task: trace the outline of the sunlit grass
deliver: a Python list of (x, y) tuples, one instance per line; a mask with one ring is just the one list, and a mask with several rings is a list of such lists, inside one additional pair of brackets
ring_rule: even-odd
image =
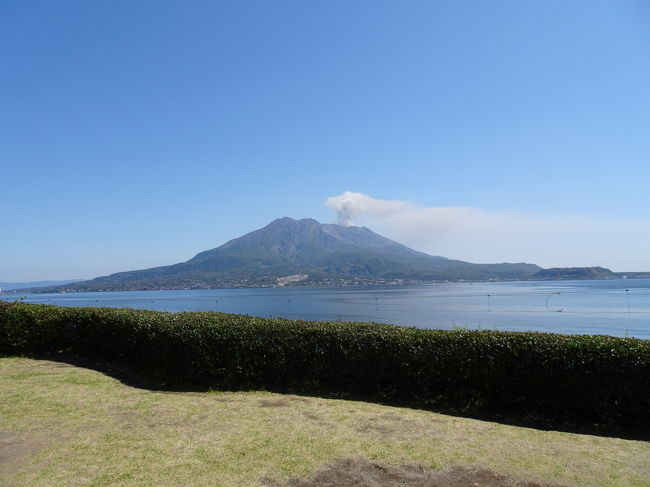
[(5, 465), (0, 467), (1, 486), (148, 486), (171, 485), (196, 486), (258, 486), (262, 477), (280, 479), (307, 476), (327, 462), (340, 458), (364, 458), (396, 465), (413, 463), (436, 469), (457, 465), (484, 467), (509, 476), (543, 483), (601, 486), (650, 486), (650, 443), (644, 442), (521, 428), (415, 410), (359, 402), (257, 392), (165, 393), (132, 388), (98, 372), (51, 362), (17, 358), (0, 358), (0, 453)]

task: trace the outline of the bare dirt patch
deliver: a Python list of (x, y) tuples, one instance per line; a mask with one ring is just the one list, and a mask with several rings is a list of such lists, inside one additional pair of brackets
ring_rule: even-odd
[(323, 418), (322, 417), (310, 412), (306, 412), (302, 415), (306, 418), (312, 421), (316, 421), (319, 422), (323, 421)]
[(385, 439), (389, 439), (401, 437), (416, 438), (435, 435), (436, 431), (432, 426), (433, 422), (429, 422), (426, 424), (408, 419), (398, 417), (394, 415), (382, 415), (375, 418), (371, 418), (357, 427), (356, 431), (362, 434), (371, 435)]
[(27, 458), (41, 449), (42, 445), (41, 443), (33, 439), (6, 431), (0, 429), (0, 478), (6, 475), (12, 474), (17, 471)]
[(398, 425), (393, 424), (379, 423), (370, 421), (356, 428), (356, 431), (363, 434), (371, 434), (386, 439), (407, 434), (410, 428), (402, 428)]
[(291, 402), (309, 402), (306, 398), (287, 396), (286, 397), (275, 399), (264, 399), (259, 402), (259, 406), (263, 408), (286, 407), (291, 406)]
[(32, 367), (36, 368), (59, 369), (70, 369), (75, 367), (70, 364), (63, 362), (49, 361), (44, 360), (33, 363)]
[(132, 430), (140, 428), (156, 429), (161, 428), (174, 427), (182, 425), (190, 425), (196, 422), (196, 419), (192, 420), (176, 415), (172, 410), (158, 406), (146, 411), (138, 411), (118, 406), (114, 406), (108, 409), (107, 414), (117, 421), (120, 429), (125, 430)]
[(455, 467), (442, 471), (436, 471), (413, 465), (395, 467), (359, 459), (343, 459), (332, 462), (309, 478), (305, 479), (292, 478), (283, 483), (267, 478), (261, 479), (262, 484), (268, 487), (561, 487), (556, 485), (542, 484), (509, 478), (484, 469), (470, 469), (462, 467)]
[(158, 393), (165, 394), (179, 395), (193, 397), (203, 397), (207, 396), (205, 392), (191, 391), (157, 391)]
[(290, 406), (290, 402), (288, 400), (284, 399), (267, 399), (259, 401), (259, 406), (263, 408), (269, 408), (286, 407)]

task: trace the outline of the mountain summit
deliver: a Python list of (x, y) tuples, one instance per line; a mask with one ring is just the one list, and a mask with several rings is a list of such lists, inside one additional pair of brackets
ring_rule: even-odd
[(346, 227), (334, 224), (322, 224), (312, 219), (295, 220), (284, 216), (262, 228), (230, 241), (216, 248), (202, 252), (185, 262), (168, 266), (119, 273), (65, 286), (66, 290), (77, 291), (243, 287), (271, 286), (299, 282), (314, 285), (356, 284), (401, 281), (476, 280), (489, 279), (520, 279), (529, 277), (541, 268), (532, 264), (475, 264), (428, 255), (381, 236), (364, 227)]
[(200, 253), (188, 262), (203, 262), (228, 255), (230, 256), (246, 254), (247, 257), (260, 260), (280, 258), (284, 263), (294, 260), (303, 264), (308, 264), (334, 253), (345, 253), (362, 251), (414, 256), (427, 256), (403, 245), (381, 236), (364, 227), (346, 227), (334, 224), (322, 224), (313, 219), (296, 220), (286, 217), (275, 220), (265, 227), (228, 242), (220, 247)]

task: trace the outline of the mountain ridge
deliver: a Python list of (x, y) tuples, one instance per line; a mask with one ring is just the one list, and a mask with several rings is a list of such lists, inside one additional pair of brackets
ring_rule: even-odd
[[(332, 285), (473, 280), (503, 280), (524, 279), (541, 270), (538, 265), (523, 263), (477, 264), (422, 253), (380, 235), (365, 227), (345, 226), (334, 224), (323, 224), (309, 218), (298, 220), (283, 216), (263, 227), (231, 240), (218, 247), (200, 252), (185, 262), (146, 269), (121, 272), (85, 281), (48, 289), (52, 291), (98, 291), (160, 289), (197, 289), (227, 287), (265, 287), (277, 285), (281, 280), (292, 285)], [(307, 277), (296, 279), (286, 279), (298, 275)]]

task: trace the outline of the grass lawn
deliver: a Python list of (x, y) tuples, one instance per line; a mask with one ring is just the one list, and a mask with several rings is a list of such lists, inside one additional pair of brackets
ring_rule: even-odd
[(383, 406), (369, 403), (257, 392), (170, 393), (133, 388), (99, 372), (62, 363), (21, 358), (1, 358), (0, 363), (0, 486), (205, 486), (418, 485), (489, 486), (503, 485), (624, 486), (650, 486), (650, 443), (517, 427), (411, 409)]

